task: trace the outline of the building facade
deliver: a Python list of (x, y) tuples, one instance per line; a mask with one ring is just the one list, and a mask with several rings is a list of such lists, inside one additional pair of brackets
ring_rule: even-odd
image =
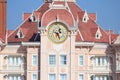
[[(3, 30), (1, 31), (0, 40), (0, 80), (119, 80), (120, 78), (120, 35), (116, 34), (111, 30), (103, 30), (96, 22), (96, 14), (94, 13), (88, 13), (80, 8), (77, 4), (75, 0), (44, 0), (44, 4), (40, 7), (31, 13), (24, 13), (24, 21), (19, 25), (17, 29), (13, 30)], [(6, 10), (6, 6), (2, 7), (4, 8), (0, 8), (0, 12), (0, 16), (4, 17), (0, 22), (4, 22), (6, 16), (3, 11), (1, 12), (2, 9)], [(0, 7), (3, 5), (7, 5), (5, 0), (0, 0)], [(5, 25), (0, 26), (0, 30), (2, 29), (6, 29)]]

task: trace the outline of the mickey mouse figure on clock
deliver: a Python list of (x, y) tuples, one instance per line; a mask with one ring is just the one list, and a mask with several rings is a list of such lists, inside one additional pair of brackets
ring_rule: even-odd
[(48, 31), (48, 36), (51, 41), (55, 43), (61, 43), (65, 41), (67, 39), (68, 35), (68, 30), (65, 24), (58, 22), (54, 22), (56, 23), (53, 23), (49, 26)]

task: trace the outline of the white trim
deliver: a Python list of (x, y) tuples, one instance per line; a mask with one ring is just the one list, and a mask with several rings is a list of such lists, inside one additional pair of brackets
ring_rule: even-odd
[(83, 16), (82, 21), (82, 22), (87, 23), (87, 22), (89, 19), (89, 17), (86, 11), (85, 12)]
[(99, 27), (98, 28), (95, 34), (95, 38), (97, 39), (101, 39), (102, 35), (102, 34)]
[[(45, 25), (47, 26), (46, 29), (48, 29), (48, 26), (55, 22), (60, 22), (66, 25), (68, 29), (70, 25), (68, 24), (63, 20), (56, 21), (56, 19), (51, 21), (47, 24), (49, 25)], [(52, 10), (51, 8), (49, 9), (42, 15), (41, 20), (41, 27), (46, 27), (44, 26), (43, 25), (43, 21), (44, 17), (48, 12)], [(70, 13), (67, 9), (63, 9), (67, 11), (65, 12), (68, 12), (71, 16), (73, 20), (72, 19), (73, 23), (73, 27), (74, 25), (75, 21), (74, 23), (75, 20), (72, 14), (73, 13)]]
[(43, 22), (42, 24), (44, 16), (48, 13), (46, 12), (48, 12), (52, 9), (49, 8), (49, 9), (45, 11), (41, 18), (41, 27), (43, 27)]
[(93, 42), (75, 42), (75, 45), (78, 46), (94, 46), (95, 43)]
[(83, 42), (84, 40), (84, 39), (78, 27), (78, 32), (82, 40)]
[(40, 42), (21, 42), (22, 46), (40, 46)]
[(24, 38), (24, 36), (23, 32), (21, 28), (19, 28), (16, 35), (18, 39), (19, 38)]

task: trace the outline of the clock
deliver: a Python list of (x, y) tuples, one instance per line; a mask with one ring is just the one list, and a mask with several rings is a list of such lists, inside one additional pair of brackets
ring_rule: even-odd
[(47, 34), (49, 39), (53, 42), (56, 43), (61, 43), (65, 41), (67, 39), (68, 35), (68, 30), (66, 25), (62, 23), (58, 22), (54, 22), (56, 23), (52, 23), (48, 28), (48, 34)]

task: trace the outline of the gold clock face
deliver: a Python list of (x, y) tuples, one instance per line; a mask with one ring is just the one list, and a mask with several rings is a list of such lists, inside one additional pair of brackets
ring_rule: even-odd
[(65, 24), (58, 22), (54, 22), (56, 23), (51, 24), (48, 29), (48, 36), (51, 41), (55, 43), (61, 43), (65, 41), (67, 39), (68, 35), (68, 30)]

